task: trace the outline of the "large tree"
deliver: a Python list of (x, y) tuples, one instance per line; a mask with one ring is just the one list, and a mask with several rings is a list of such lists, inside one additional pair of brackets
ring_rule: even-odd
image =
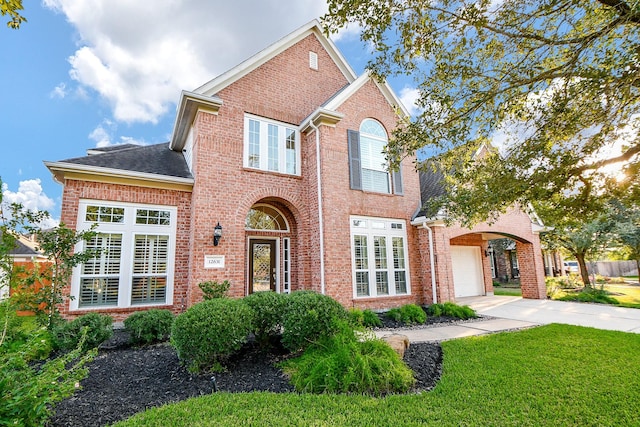
[[(440, 0), (329, 0), (329, 13), (323, 18), (329, 34), (349, 24), (361, 26), (361, 39), (371, 47), (374, 55), (368, 67), (381, 78), (403, 73), (412, 76), (419, 91), (421, 112), (397, 128), (386, 151), (393, 166), (405, 156), (422, 151), (422, 156), (434, 160), (420, 163), (420, 168), (437, 167), (445, 176), (447, 196), (436, 201), (434, 209), (446, 208), (450, 217), (468, 224), (489, 218), (515, 204), (526, 207), (532, 202), (545, 201), (548, 212), (559, 211), (561, 217), (571, 215), (589, 220), (589, 212), (602, 203), (608, 167), (617, 164), (638, 165), (640, 149), (640, 4), (635, 1), (603, 0), (596, 1), (574, 0)], [(487, 150), (481, 161), (474, 155), (483, 142), (491, 142), (499, 150)]]

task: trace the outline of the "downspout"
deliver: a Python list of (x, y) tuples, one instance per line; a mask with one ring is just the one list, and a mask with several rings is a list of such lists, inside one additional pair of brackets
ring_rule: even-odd
[(431, 228), (427, 226), (426, 221), (422, 223), (422, 226), (428, 230), (429, 240), (429, 245), (430, 263), (431, 273), (432, 287), (433, 303), (436, 304), (437, 302), (437, 291), (436, 287), (435, 266), (435, 258), (433, 240), (433, 232)]
[(318, 207), (319, 226), (320, 254), (320, 270), (321, 294), (325, 294), (325, 273), (324, 250), (324, 238), (323, 213), (322, 194), (320, 152), (320, 136), (318, 127), (314, 124), (313, 119), (309, 121), (310, 127), (314, 130), (316, 142), (316, 163), (317, 169)]

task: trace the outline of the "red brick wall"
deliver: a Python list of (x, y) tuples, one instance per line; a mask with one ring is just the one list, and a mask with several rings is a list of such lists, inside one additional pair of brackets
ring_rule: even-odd
[[(325, 230), (330, 230), (325, 240), (326, 276), (326, 292), (346, 306), (356, 306), (366, 308), (387, 308), (411, 302), (421, 303), (425, 300), (423, 275), (421, 274), (419, 246), (416, 230), (410, 224), (410, 220), (419, 204), (420, 197), (418, 176), (413, 168), (412, 159), (404, 160), (402, 167), (404, 196), (383, 194), (350, 189), (347, 137), (347, 130), (359, 130), (361, 122), (369, 117), (381, 122), (389, 136), (396, 125), (396, 114), (373, 82), (369, 81), (342, 105), (337, 110), (345, 116), (334, 128), (322, 127), (321, 132), (324, 215)], [(407, 232), (408, 255), (411, 285), (411, 295), (404, 297), (380, 297), (373, 299), (353, 298), (350, 228), (349, 215), (400, 219), (405, 221)]]
[[(523, 294), (524, 298), (544, 298), (546, 294), (544, 282), (544, 274), (542, 264), (542, 257), (539, 236), (532, 231), (530, 217), (519, 209), (512, 209), (498, 218), (496, 222), (489, 224), (485, 223), (479, 224), (470, 229), (455, 225), (447, 227), (443, 226), (434, 226), (434, 243), (437, 256), (438, 301), (455, 301), (455, 295), (449, 245), (479, 246), (483, 254), (487, 246), (488, 241), (482, 239), (482, 233), (506, 236), (516, 240), (518, 261), (520, 266), (520, 271)], [(490, 261), (489, 257), (482, 257), (485, 293), (493, 292)], [(419, 230), (426, 235), (422, 238), (428, 245), (427, 230)], [(428, 252), (428, 247), (423, 244), (420, 250)]]
[[(188, 251), (189, 244), (188, 239), (190, 225), (191, 199), (191, 193), (182, 191), (160, 189), (72, 180), (66, 180), (63, 191), (63, 199), (61, 217), (61, 221), (74, 229), (78, 216), (79, 200), (84, 199), (91, 199), (103, 201), (111, 201), (170, 206), (177, 207), (176, 248), (174, 279), (174, 296), (172, 305), (160, 307), (170, 309), (176, 314), (184, 310), (187, 303), (187, 280), (189, 260)], [(121, 321), (133, 312), (148, 309), (139, 307), (125, 309), (117, 308), (100, 309), (100, 312), (111, 315), (115, 321)], [(63, 316), (68, 318), (88, 313), (96, 310), (79, 310), (69, 311), (69, 303), (67, 300), (60, 309)], [(70, 284), (62, 293), (70, 294)]]

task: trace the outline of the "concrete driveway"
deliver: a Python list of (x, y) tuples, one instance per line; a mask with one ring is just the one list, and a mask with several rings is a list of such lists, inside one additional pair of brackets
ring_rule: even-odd
[(546, 300), (524, 299), (520, 297), (500, 296), (482, 296), (476, 297), (457, 298), (456, 303), (460, 305), (468, 305), (482, 315), (541, 324), (557, 323), (591, 327), (607, 330), (612, 330), (635, 333), (640, 333), (640, 309), (622, 308), (609, 305), (580, 303)]

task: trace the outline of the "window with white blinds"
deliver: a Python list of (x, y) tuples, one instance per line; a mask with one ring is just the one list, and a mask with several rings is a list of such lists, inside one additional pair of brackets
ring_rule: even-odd
[(407, 239), (404, 221), (391, 219), (364, 217), (351, 217), (350, 229), (351, 233), (354, 297), (378, 297), (410, 294), (407, 252)]
[(95, 256), (75, 269), (72, 281), (72, 294), (71, 309), (81, 309), (107, 307), (125, 307), (147, 305), (167, 305), (173, 303), (173, 276), (177, 211), (175, 207), (155, 206), (84, 200), (80, 202), (78, 217), (78, 228), (86, 230), (96, 223), (98, 233), (94, 238), (84, 244), (85, 249), (91, 249), (97, 251)]

